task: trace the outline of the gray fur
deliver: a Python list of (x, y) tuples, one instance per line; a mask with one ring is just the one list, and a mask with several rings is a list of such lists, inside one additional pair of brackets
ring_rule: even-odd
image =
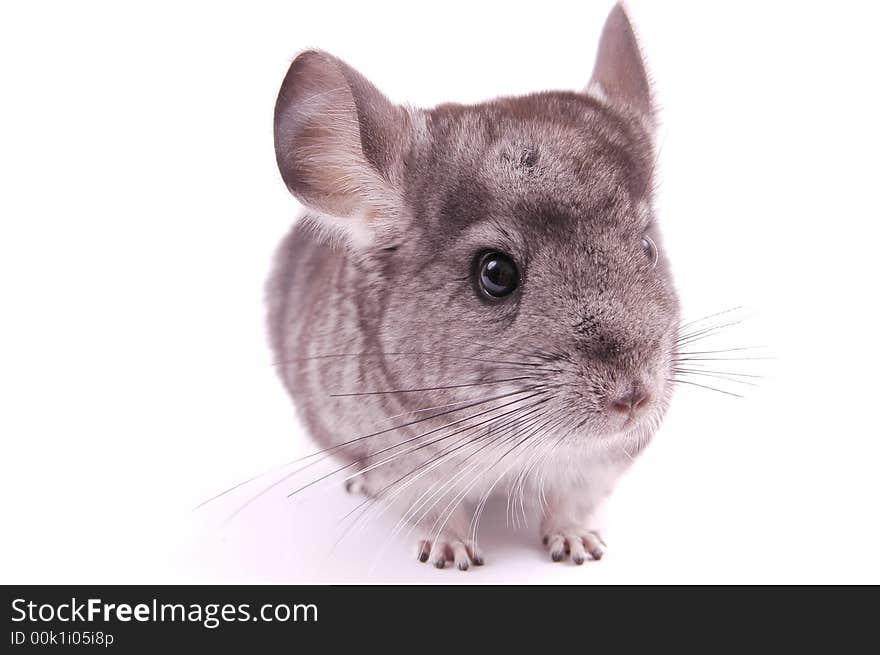
[[(590, 523), (592, 511), (658, 427), (671, 395), (670, 370), (679, 318), (678, 302), (652, 210), (653, 116), (647, 79), (628, 19), (616, 6), (605, 25), (593, 78), (586, 92), (547, 92), (467, 106), (448, 104), (429, 110), (396, 107), (360, 75), (337, 58), (315, 51), (303, 52), (291, 65), (276, 106), (276, 150), (282, 175), (290, 190), (311, 210), (282, 243), (268, 287), (270, 336), (282, 376), (311, 435), (363, 474), (362, 488), (406, 514), (421, 501), (424, 515), (407, 516), (424, 538), (419, 547), (434, 565), (479, 563), (471, 518), (486, 494), (506, 491), (546, 510), (542, 530), (554, 559), (567, 550), (576, 562), (602, 553)], [(490, 302), (476, 288), (474, 261), (485, 249), (504, 251), (519, 264), (522, 285), (506, 299)], [(650, 395), (641, 411), (625, 417), (610, 406), (637, 388)], [(660, 247), (656, 266), (642, 248), (644, 234)], [(382, 392), (358, 397), (332, 394)], [(461, 410), (430, 418), (453, 407)]]

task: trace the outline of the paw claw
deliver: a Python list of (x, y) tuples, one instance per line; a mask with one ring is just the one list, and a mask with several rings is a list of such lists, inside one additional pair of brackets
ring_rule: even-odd
[(474, 543), (469, 541), (455, 540), (449, 540), (441, 538), (434, 542), (423, 540), (418, 543), (417, 558), (422, 562), (430, 562), (435, 568), (444, 569), (449, 561), (462, 571), (467, 571), (471, 564), (481, 567), (484, 563), (484, 559)]
[(568, 555), (574, 564), (581, 565), (586, 561), (588, 555), (594, 560), (600, 560), (604, 554), (605, 548), (604, 542), (595, 532), (578, 530), (567, 530), (545, 535), (542, 540), (543, 544), (547, 547), (554, 562), (560, 562)]

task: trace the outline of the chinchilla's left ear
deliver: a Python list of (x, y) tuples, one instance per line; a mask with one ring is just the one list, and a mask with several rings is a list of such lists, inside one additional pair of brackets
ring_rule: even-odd
[(592, 77), (587, 90), (605, 98), (611, 105), (637, 113), (648, 127), (653, 130), (655, 125), (650, 86), (642, 56), (631, 24), (622, 4), (617, 4), (611, 11), (606, 20), (601, 36)]

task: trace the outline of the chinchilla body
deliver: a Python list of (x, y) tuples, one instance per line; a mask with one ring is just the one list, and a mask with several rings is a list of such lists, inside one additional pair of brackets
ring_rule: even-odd
[(604, 547), (591, 522), (597, 505), (657, 430), (671, 395), (679, 306), (653, 211), (654, 117), (641, 57), (626, 15), (616, 6), (606, 22), (592, 79), (584, 92), (547, 92), (471, 105), (449, 104), (426, 110), (395, 106), (353, 68), (325, 53), (310, 50), (295, 58), (276, 104), (276, 151), (283, 180), (309, 211), (281, 244), (268, 286), (270, 337), (281, 376), (310, 435), (340, 462), (340, 476), (417, 532), (418, 556), (440, 567), (452, 560), (461, 569), (484, 560), (476, 544), (478, 518), (490, 494), (506, 494), (513, 519), (541, 516), (541, 534), (554, 560), (600, 558)]

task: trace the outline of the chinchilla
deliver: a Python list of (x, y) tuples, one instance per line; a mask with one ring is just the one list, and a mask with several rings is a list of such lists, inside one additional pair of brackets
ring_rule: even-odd
[(542, 92), (470, 105), (448, 104), (425, 110), (393, 104), (352, 67), (327, 53), (310, 49), (295, 58), (281, 86), (273, 119), (277, 161), (284, 183), (307, 210), (280, 247), (268, 285), (269, 332), (280, 374), (308, 431), (324, 450), (339, 457), (348, 481), (414, 532), (417, 557), (440, 568), (451, 562), (461, 570), (484, 561), (476, 542), (478, 520), (489, 495), (507, 494), (509, 512), (541, 512), (540, 535), (554, 561), (600, 559), (605, 547), (592, 522), (597, 505), (656, 432), (670, 401), (679, 325), (679, 304), (652, 205), (655, 121), (648, 78), (626, 11), (617, 5), (606, 19), (591, 80), (583, 92)]

